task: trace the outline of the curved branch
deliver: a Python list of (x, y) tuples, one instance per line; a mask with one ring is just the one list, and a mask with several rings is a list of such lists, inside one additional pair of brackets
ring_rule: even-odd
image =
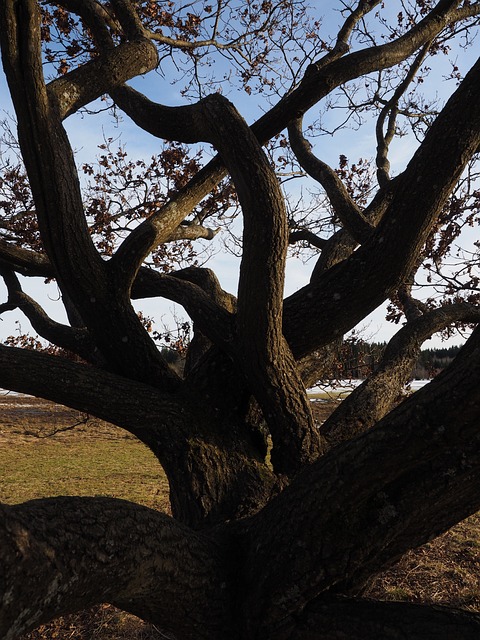
[(24, 276), (52, 278), (55, 277), (55, 272), (47, 256), (15, 245), (4, 240), (0, 239), (0, 260), (9, 268)]
[[(43, 75), (41, 48), (40, 14), (38, 4), (32, 0), (24, 0), (17, 4), (10, 0), (2, 3), (2, 21), (5, 27), (1, 32), (4, 67), (18, 119), (19, 141), (35, 201), (37, 214), (44, 244), (49, 257), (56, 268), (60, 265), (65, 269), (73, 261), (68, 248), (75, 245), (86, 259), (82, 261), (86, 272), (80, 275), (88, 280), (94, 280), (102, 261), (95, 248), (89, 233), (84, 215), (79, 182), (72, 151), (58, 116), (51, 108)], [(78, 272), (79, 265), (76, 259), (73, 271)], [(78, 281), (78, 274), (72, 281)]]
[(338, 32), (336, 41), (334, 47), (322, 58), (316, 63), (317, 69), (325, 66), (341, 57), (349, 51), (349, 47), (348, 40), (353, 30), (360, 20), (377, 6), (382, 0), (359, 0), (357, 7), (351, 12)]
[(110, 264), (103, 261), (94, 244), (85, 218), (80, 185), (74, 157), (68, 138), (56, 109), (52, 108), (44, 80), (41, 51), (41, 19), (39, 5), (33, 0), (7, 0), (1, 4), (2, 20), (5, 26), (1, 31), (4, 65), (18, 119), (19, 140), (35, 202), (43, 244), (56, 272), (60, 287), (72, 301), (91, 332), (96, 344), (112, 369), (172, 390), (178, 387), (179, 379), (164, 361), (156, 347), (144, 329), (130, 304), (129, 287), (122, 285), (111, 271)]
[(222, 346), (232, 353), (235, 335), (233, 314), (215, 299), (187, 277), (182, 278), (181, 271), (173, 275), (160, 274), (148, 269), (141, 269), (132, 290), (132, 298), (156, 297), (161, 296), (181, 304), (198, 327), (210, 340)]
[(175, 107), (169, 107), (152, 101), (136, 90), (126, 85), (120, 87), (116, 87), (109, 93), (117, 106), (121, 109), (141, 128), (156, 137), (180, 141), (186, 143), (195, 143), (201, 140), (203, 128), (198, 104)]
[(289, 123), (288, 130), (291, 147), (302, 168), (315, 180), (321, 184), (325, 190), (335, 212), (344, 227), (357, 242), (361, 244), (370, 236), (374, 228), (350, 196), (339, 177), (329, 166), (314, 155), (311, 150), (311, 146), (304, 137), (302, 131), (302, 118)]
[[(459, 1), (443, 0), (422, 21), (401, 38), (393, 42), (350, 54), (327, 64), (312, 65), (300, 85), (253, 125), (252, 130), (262, 144), (285, 128), (290, 121), (299, 117), (336, 87), (363, 74), (393, 66), (409, 55), (436, 35), (454, 18), (452, 7)], [(134, 271), (149, 252), (181, 223), (189, 212), (226, 174), (217, 157), (204, 168), (178, 196), (175, 200), (139, 226), (125, 241), (121, 248), (118, 261), (123, 265), (133, 263), (128, 272)], [(196, 105), (181, 107), (169, 107), (155, 103), (130, 87), (125, 86), (115, 88), (111, 95), (119, 107), (127, 113), (139, 127), (157, 137), (192, 143), (201, 140), (201, 116)]]
[(237, 358), (262, 409), (272, 434), (273, 445), (272, 460), (276, 471), (290, 475), (319, 455), (320, 443), (304, 388), (292, 355), (284, 340), (281, 328), (284, 274), (288, 241), (288, 230), (283, 199), (276, 177), (260, 145), (248, 126), (229, 102), (217, 94), (202, 101), (206, 127), (212, 142), (221, 155), (232, 177), (243, 212), (243, 251), (240, 269), (237, 305)]
[[(430, 231), (464, 168), (478, 147), (480, 140), (480, 59), (472, 68), (430, 128), (422, 145), (417, 151), (396, 184), (388, 201), (388, 206), (372, 237), (347, 259), (314, 280), (308, 285), (285, 300), (284, 333), (296, 357), (301, 357), (345, 333), (386, 299), (412, 271)], [(343, 313), (347, 303), (350, 313)]]
[(123, 84), (127, 80), (146, 73), (156, 67), (158, 63), (158, 54), (155, 46), (148, 38), (144, 38), (121, 44), (114, 48), (105, 49), (99, 57), (54, 80), (46, 86), (52, 103), (56, 105), (61, 121), (71, 115), (90, 102), (111, 91), (113, 87)]
[(62, 7), (79, 15), (92, 34), (97, 44), (102, 47), (108, 48), (114, 45), (109, 29), (115, 32), (120, 32), (120, 26), (109, 12), (106, 7), (96, 0), (61, 0), (58, 4)]
[(434, 9), (427, 14), (424, 19), (410, 29), (407, 33), (395, 40), (386, 44), (357, 51), (341, 57), (326, 65), (320, 60), (309, 67), (298, 87), (279, 101), (273, 108), (252, 125), (252, 129), (260, 141), (266, 141), (283, 129), (290, 121), (300, 117), (335, 88), (344, 83), (366, 74), (395, 66), (428, 42), (449, 25), (460, 19), (456, 9), (460, 0), (440, 0)]
[[(309, 67), (300, 85), (285, 97), (279, 103), (252, 125), (252, 129), (262, 144), (285, 128), (290, 121), (299, 117), (339, 85), (365, 74), (394, 66), (416, 51), (420, 47), (437, 35), (446, 25), (461, 18), (454, 10), (460, 0), (442, 0), (426, 17), (403, 36), (392, 42), (376, 47), (369, 48), (338, 58), (337, 52), (327, 63), (327, 56)], [(111, 95), (119, 107), (127, 113), (141, 128), (157, 137), (187, 142), (198, 142), (199, 124), (196, 105), (183, 107), (168, 107), (153, 102), (138, 92), (128, 87), (116, 88)], [(360, 11), (370, 10), (378, 2), (359, 2)], [(343, 44), (339, 49), (340, 55), (346, 51)]]
[(325, 247), (328, 241), (318, 236), (312, 232), (305, 229), (291, 232), (290, 231), (288, 243), (290, 244), (294, 244), (298, 242), (304, 241), (317, 248), (321, 250)]
[(145, 258), (152, 250), (157, 245), (168, 240), (191, 211), (220, 181), (226, 174), (226, 170), (218, 158), (211, 161), (204, 167), (166, 204), (157, 212), (142, 222), (135, 230), (131, 232), (119, 247), (110, 262), (110, 268), (116, 271), (124, 286), (128, 288), (132, 285), (134, 279)]
[[(218, 546), (205, 536), (199, 536), (170, 517), (139, 505), (111, 498), (88, 498), (61, 497), (34, 501), (14, 506), (0, 505), (0, 562), (1, 566), (0, 599), (2, 614), (0, 620), (0, 635), (5, 640), (12, 640), (55, 616), (77, 611), (98, 603), (109, 602), (143, 617), (152, 620), (165, 631), (183, 638), (215, 638), (228, 637), (228, 591), (222, 555)], [(210, 604), (205, 608), (205, 597)]]
[[(246, 524), (251, 537), (250, 578), (247, 582), (248, 610), (252, 612), (252, 623), (260, 638), (263, 630), (274, 629), (318, 595), (334, 588), (343, 592), (361, 587), (368, 578), (395, 560), (408, 549), (418, 546), (438, 535), (480, 508), (478, 485), (480, 478), (480, 435), (478, 429), (480, 414), (480, 333), (477, 329), (470, 339), (463, 355), (426, 387), (416, 393), (384, 418), (374, 429), (335, 448), (297, 476), (284, 491)], [(292, 539), (296, 543), (289, 563), (277, 562), (279, 549), (290, 548)], [(259, 582), (257, 566), (269, 566), (268, 574)]]
[[(157, 418), (150, 414), (151, 425), (159, 428), (158, 436), (166, 441), (171, 435), (168, 425), (175, 407), (169, 394), (160, 392), (152, 387), (108, 372), (86, 364), (72, 362), (63, 358), (35, 351), (0, 345), (0, 387), (44, 398), (70, 407), (116, 424), (132, 432), (148, 423), (147, 416), (143, 416), (143, 425), (138, 413), (139, 398), (143, 398), (142, 402), (157, 414)], [(166, 430), (162, 436), (163, 426)]]
[(115, 11), (116, 16), (121, 26), (126, 37), (132, 40), (139, 38), (145, 38), (148, 32), (141, 21), (130, 0), (112, 0), (112, 5)]
[(3, 268), (0, 263), (0, 273), (3, 277), (8, 291), (8, 302), (9, 310), (16, 308), (20, 309), (29, 320), (33, 328), (40, 336), (59, 347), (76, 354), (85, 360), (98, 363), (99, 356), (87, 328), (73, 328), (54, 321), (47, 315), (41, 306), (29, 296), (23, 292), (17, 277), (13, 272)]
[(391, 408), (409, 379), (423, 343), (435, 333), (456, 322), (480, 323), (480, 308), (464, 303), (457, 303), (430, 311), (406, 324), (390, 341), (376, 370), (346, 398), (321, 427), (321, 432), (331, 447), (366, 431), (382, 418)]

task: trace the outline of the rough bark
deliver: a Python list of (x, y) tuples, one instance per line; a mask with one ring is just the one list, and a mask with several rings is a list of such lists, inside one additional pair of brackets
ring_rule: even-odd
[(276, 484), (276, 479), (266, 466), (249, 434), (240, 428), (234, 414), (222, 416), (223, 420), (220, 429), (215, 406), (197, 410), (203, 403), (202, 389), (189, 388), (183, 395), (174, 396), (160, 392), (153, 387), (91, 367), (45, 354), (16, 348), (0, 347), (0, 386), (24, 393), (28, 393), (67, 405), (118, 425), (136, 436), (152, 450), (165, 470), (170, 484), (170, 497), (174, 516), (196, 528), (200, 528), (254, 512), (268, 500)]
[(120, 287), (118, 281), (103, 262), (93, 243), (86, 224), (79, 181), (72, 150), (56, 109), (52, 107), (43, 76), (41, 52), (41, 36), (39, 6), (32, 0), (25, 0), (16, 7), (14, 2), (2, 2), (2, 57), (18, 120), (19, 141), (34, 197), (43, 244), (57, 276), (59, 284), (73, 302), (94, 336), (98, 347), (113, 370), (172, 389), (176, 387), (178, 379), (160, 356), (156, 348), (144, 330), (130, 303), (129, 289)]
[(0, 579), (0, 635), (5, 640), (12, 640), (52, 617), (86, 608), (98, 602), (110, 602), (143, 617), (157, 620), (162, 629), (181, 638), (223, 638), (230, 627), (230, 579), (224, 551), (214, 539), (196, 534), (170, 517), (132, 503), (108, 498), (88, 498), (60, 497), (29, 502), (15, 506), (0, 506), (0, 560), (2, 564)]
[(409, 380), (423, 343), (435, 333), (455, 322), (477, 322), (480, 318), (478, 308), (467, 304), (448, 305), (428, 312), (405, 325), (392, 339), (387, 346), (380, 362), (373, 373), (347, 397), (322, 426), (320, 431), (330, 446), (343, 442), (367, 430), (384, 417), (401, 395), (403, 389)]
[[(343, 591), (361, 586), (367, 578), (400, 556), (405, 550), (422, 544), (480, 508), (480, 502), (476, 486), (480, 472), (480, 443), (478, 431), (480, 413), (479, 376), (479, 336), (474, 335), (465, 355), (424, 389), (419, 391), (384, 418), (374, 429), (332, 450), (296, 477), (285, 491), (272, 501), (246, 525), (249, 532), (248, 554), (249, 576), (245, 585), (247, 617), (260, 638), (267, 637), (320, 593), (332, 589)], [(275, 560), (278, 548), (289, 549), (287, 559), (278, 564)], [(271, 567), (262, 578), (255, 569), (259, 566)]]
[[(86, 335), (83, 353), (96, 367), (0, 346), (0, 387), (32, 393), (90, 413), (125, 428), (152, 449), (168, 475), (174, 520), (136, 505), (114, 500), (61, 498), (1, 508), (1, 632), (7, 640), (54, 616), (106, 600), (138, 615), (180, 638), (298, 639), (421, 635), (430, 638), (441, 625), (456, 625), (459, 637), (472, 638), (479, 618), (456, 612), (361, 601), (338, 594), (355, 594), (370, 577), (408, 550), (435, 536), (480, 507), (477, 487), (480, 476), (480, 334), (476, 332), (449, 370), (378, 422), (391, 403), (392, 385), (382, 406), (380, 379), (407, 366), (389, 351), (383, 370), (352, 401), (351, 414), (372, 398), (377, 398), (368, 430), (323, 454), (301, 378), (312, 380), (325, 363), (311, 363), (314, 351), (328, 359), (337, 339), (409, 279), (420, 253), (458, 179), (480, 143), (480, 63), (476, 64), (437, 118), (403, 175), (389, 181), (385, 154), (392, 126), (378, 137), (382, 188), (364, 212), (354, 205), (328, 168), (314, 159), (297, 129), (291, 126), (293, 148), (304, 166), (324, 184), (347, 229), (325, 243), (310, 284), (283, 302), (284, 267), (289, 236), (283, 199), (274, 173), (261, 146), (344, 82), (400, 64), (458, 19), (480, 14), (480, 4), (442, 0), (402, 36), (382, 45), (348, 53), (348, 40), (355, 25), (380, 2), (359, 0), (339, 32), (333, 49), (310, 67), (298, 85), (250, 128), (224, 98), (217, 94), (185, 108), (173, 108), (155, 104), (121, 83), (157, 63), (155, 50), (128, 0), (114, 0), (111, 6), (67, 0), (62, 4), (84, 16), (98, 46), (98, 59), (47, 85), (43, 76), (39, 8), (33, 0), (0, 0), (2, 58), (18, 118), (20, 143), (31, 185), (46, 257), (0, 243), (0, 259), (10, 298), (4, 307), (21, 306), (44, 335), (65, 346)], [(126, 237), (110, 261), (104, 261), (94, 246), (87, 227), (75, 162), (61, 119), (107, 90), (146, 132), (180, 141), (212, 143), (220, 154), (168, 202)], [(141, 268), (145, 257), (158, 244), (177, 236), (179, 224), (228, 171), (235, 184), (244, 216), (243, 253), (237, 301), (223, 292), (212, 276), (199, 270), (158, 277)], [(169, 370), (132, 309), (130, 296), (160, 295), (183, 303), (202, 337), (204, 351), (182, 381)], [(12, 271), (57, 278), (70, 312), (71, 328), (54, 324), (20, 289)], [(273, 439), (273, 472), (267, 464), (259, 425), (264, 417)], [(427, 314), (414, 327), (424, 334), (433, 329)], [(422, 336), (416, 332), (401, 347), (414, 349)], [(262, 411), (252, 410), (252, 393)], [(114, 47), (112, 34), (125, 40)]]
[[(273, 441), (272, 462), (276, 472), (291, 475), (318, 456), (321, 444), (313, 420), (308, 399), (292, 355), (282, 335), (283, 284), (288, 243), (288, 231), (283, 198), (275, 176), (266, 157), (246, 123), (240, 118), (231, 105), (219, 100), (209, 100), (205, 105), (207, 126), (213, 142), (219, 151), (234, 181), (243, 213), (243, 248), (237, 302), (237, 344), (239, 363), (252, 386), (252, 391), (261, 406), (271, 432)], [(255, 191), (250, 188), (254, 181), (256, 186)]]

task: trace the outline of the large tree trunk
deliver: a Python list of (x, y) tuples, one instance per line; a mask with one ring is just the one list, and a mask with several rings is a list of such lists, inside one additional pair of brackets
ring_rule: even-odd
[[(159, 60), (153, 41), (194, 54), (194, 40), (164, 39), (162, 30), (149, 31), (135, 11), (145, 5), (119, 0), (107, 4), (61, 0), (59, 12), (78, 12), (88, 27), (91, 61), (47, 84), (43, 71), (41, 6), (34, 0), (0, 0), (0, 37), (4, 67), (18, 120), (19, 143), (32, 191), (45, 256), (0, 242), (0, 270), (9, 291), (3, 310), (20, 307), (44, 337), (84, 358), (78, 363), (43, 353), (0, 346), (0, 386), (63, 403), (111, 422), (132, 433), (152, 450), (168, 476), (173, 518), (127, 502), (103, 498), (54, 498), (0, 507), (0, 635), (10, 640), (55, 616), (106, 601), (149, 620), (177, 639), (287, 640), (391, 637), (434, 638), (441, 628), (455, 628), (455, 637), (470, 639), (478, 634), (478, 615), (355, 598), (367, 581), (407, 550), (420, 545), (480, 508), (480, 334), (478, 328), (451, 367), (421, 392), (390, 410), (422, 340), (435, 328), (457, 319), (478, 323), (478, 309), (462, 307), (445, 318), (435, 311), (412, 322), (391, 342), (380, 368), (323, 427), (330, 449), (315, 424), (304, 385), (321, 372), (342, 336), (408, 281), (464, 169), (480, 147), (480, 62), (474, 65), (431, 126), (403, 174), (389, 181), (385, 155), (388, 135), (377, 134), (381, 189), (362, 211), (331, 168), (313, 156), (299, 128), (304, 112), (346, 82), (400, 65), (416, 54), (416, 68), (435, 38), (480, 14), (479, 3), (441, 0), (432, 8), (422, 2), (416, 21), (386, 43), (347, 53), (349, 37), (360, 21), (381, 2), (360, 0), (349, 14), (331, 51), (315, 62), (271, 110), (250, 127), (224, 97), (217, 93), (179, 109), (154, 103), (122, 83), (129, 78), (155, 68)], [(63, 119), (106, 92), (146, 131), (171, 141), (212, 144), (219, 155), (129, 233), (125, 230), (109, 260), (97, 250), (87, 220), (78, 173)], [(194, 269), (171, 276), (153, 274), (142, 266), (150, 253), (172, 236), (228, 171), (244, 216), (238, 300), (231, 299), (209, 273)], [(290, 124), (291, 147), (303, 168), (323, 185), (343, 229), (319, 245), (323, 250), (309, 284), (283, 301), (289, 227), (284, 198), (274, 169), (262, 146)], [(201, 339), (201, 353), (194, 353), (184, 380), (172, 371), (133, 308), (130, 297), (163, 296), (184, 305)], [(56, 278), (64, 298), (71, 326), (51, 321), (22, 290), (14, 272)], [(260, 435), (265, 424), (272, 443), (269, 461)], [(262, 11), (276, 10), (263, 2)]]

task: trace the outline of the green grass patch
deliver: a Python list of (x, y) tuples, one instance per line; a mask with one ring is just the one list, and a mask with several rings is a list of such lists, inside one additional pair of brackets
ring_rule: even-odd
[(49, 438), (45, 439), (31, 438), (15, 445), (11, 442), (0, 449), (0, 468), (2, 472), (0, 482), (0, 501), (12, 504), (32, 499), (59, 495), (106, 496), (130, 500), (151, 507), (163, 510), (168, 510), (168, 483), (161, 467), (151, 452), (141, 442), (123, 436), (116, 439), (89, 438), (84, 436), (77, 437), (73, 436), (66, 439)]

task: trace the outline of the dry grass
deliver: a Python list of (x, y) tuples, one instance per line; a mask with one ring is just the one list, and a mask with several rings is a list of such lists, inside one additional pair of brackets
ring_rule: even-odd
[(480, 514), (477, 513), (433, 541), (404, 555), (400, 561), (375, 579), (366, 592), (365, 596), (386, 600), (399, 600), (452, 606), (480, 613)]
[(32, 632), (24, 636), (20, 640), (165, 640), (166, 636), (154, 627), (133, 616), (119, 610), (107, 604), (103, 604), (81, 612), (59, 618), (46, 625), (42, 625)]
[[(168, 510), (168, 488), (165, 476), (151, 453), (140, 443), (121, 430), (96, 420), (84, 421), (84, 417), (70, 410), (44, 401), (8, 396), (0, 399), (0, 468), (5, 470), (0, 479), (0, 501), (11, 504), (49, 495), (104, 495), (128, 499), (161, 510)], [(409, 552), (395, 565), (375, 578), (365, 595), (379, 599), (445, 604), (480, 612), (480, 513), (461, 523), (441, 537), (419, 549)], [(130, 615), (104, 604), (82, 612), (60, 618), (24, 636), (23, 640), (163, 640), (167, 637), (154, 627)], [(331, 411), (331, 406), (315, 402), (314, 409), (316, 420), (321, 423)]]

